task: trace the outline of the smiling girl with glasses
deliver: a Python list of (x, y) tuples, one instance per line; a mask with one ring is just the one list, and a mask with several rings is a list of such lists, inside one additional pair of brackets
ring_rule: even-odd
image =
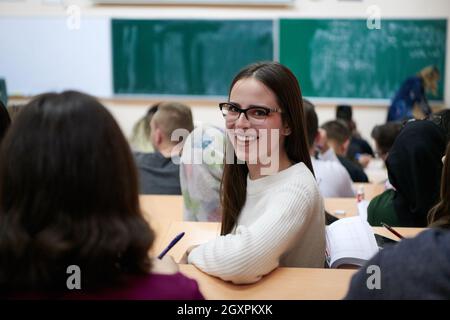
[[(231, 143), (232, 161), (225, 161), (221, 187), (222, 225), (221, 236), (190, 251), (187, 261), (207, 273), (235, 283), (253, 283), (279, 266), (290, 267), (320, 267), (324, 266), (325, 248), (325, 226), (322, 200), (314, 177), (307, 142), (301, 92), (296, 78), (288, 68), (275, 62), (253, 64), (243, 69), (232, 82), (228, 101), (219, 105), (225, 120), (228, 143)], [(264, 162), (268, 158), (276, 164)]]

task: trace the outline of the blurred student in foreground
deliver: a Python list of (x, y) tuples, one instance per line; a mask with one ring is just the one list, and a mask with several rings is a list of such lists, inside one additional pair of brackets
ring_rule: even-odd
[(136, 170), (128, 143), (110, 113), (95, 98), (73, 91), (67, 91), (60, 94), (52, 93), (40, 95), (23, 108), (15, 120), (1, 146), (0, 157), (0, 297), (11, 299), (203, 299), (196, 282), (180, 274), (174, 261), (168, 256), (162, 260), (151, 258), (148, 254), (156, 236), (142, 215), (139, 206)]
[[(399, 244), (385, 248), (376, 255), (353, 276), (346, 299), (439, 299), (448, 300), (450, 296), (450, 283), (449, 279), (450, 269), (450, 233), (448, 229), (450, 225), (450, 209), (449, 205), (450, 193), (450, 143), (447, 148), (442, 175), (441, 198), (440, 203), (430, 211), (429, 220), (435, 228), (423, 232), (413, 239), (401, 240)], [(375, 279), (373, 269), (369, 272), (368, 266), (379, 266), (379, 280)]]

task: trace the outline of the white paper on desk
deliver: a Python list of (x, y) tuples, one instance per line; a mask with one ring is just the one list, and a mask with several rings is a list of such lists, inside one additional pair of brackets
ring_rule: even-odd
[(368, 223), (357, 216), (354, 217), (344, 218), (337, 221), (326, 227), (326, 245), (329, 264), (331, 268), (336, 268), (343, 264), (349, 264), (361, 266), (374, 255), (379, 251), (375, 238), (373, 230)]
[(368, 206), (370, 202), (366, 200), (363, 200), (357, 203), (357, 211), (359, 216), (362, 220), (367, 221), (368, 216), (367, 211), (368, 210)]

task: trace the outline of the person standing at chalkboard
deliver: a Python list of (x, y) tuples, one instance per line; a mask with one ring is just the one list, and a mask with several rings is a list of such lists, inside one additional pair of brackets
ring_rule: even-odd
[(275, 61), (254, 64), (242, 69), (232, 82), (228, 101), (219, 104), (227, 130), (227, 142), (232, 145), (226, 149), (225, 162), (221, 188), (222, 222), (221, 236), (204, 244), (188, 250), (187, 261), (206, 273), (234, 283), (254, 283), (279, 266), (290, 267), (323, 267), (325, 259), (325, 217), (322, 199), (313, 172), (307, 139), (301, 91), (297, 80), (289, 69)]
[(389, 109), (388, 114), (387, 121), (400, 121), (412, 118), (414, 117), (413, 111), (417, 106), (419, 114), (417, 117), (424, 118), (432, 113), (425, 94), (430, 91), (433, 95), (437, 95), (437, 87), (440, 76), (438, 68), (434, 66), (428, 66), (423, 69), (416, 75), (405, 80), (396, 94)]

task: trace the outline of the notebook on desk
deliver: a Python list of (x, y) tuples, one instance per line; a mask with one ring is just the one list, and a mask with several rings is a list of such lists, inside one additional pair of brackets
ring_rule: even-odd
[(354, 217), (344, 218), (337, 221), (326, 227), (326, 239), (327, 261), (330, 268), (338, 268), (344, 266), (344, 265), (360, 267), (380, 250), (372, 228), (366, 221), (357, 216)]

